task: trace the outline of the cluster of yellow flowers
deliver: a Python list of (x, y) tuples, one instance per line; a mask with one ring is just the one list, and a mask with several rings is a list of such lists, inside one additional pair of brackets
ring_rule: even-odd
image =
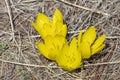
[(63, 18), (61, 12), (57, 9), (56, 9), (53, 16), (53, 19), (50, 19), (45, 15), (41, 13), (38, 13), (38, 15), (35, 24), (32, 20), (31, 22), (34, 27), (36, 30), (41, 36), (44, 41), (45, 42), (36, 42), (36, 45), (38, 49), (41, 53), (42, 55), (51, 60), (52, 60), (56, 61), (59, 66), (60, 66), (65, 70), (71, 71), (72, 70), (79, 68), (82, 64), (82, 59), (86, 59), (91, 57), (93, 55), (97, 53), (102, 50), (105, 46), (104, 42), (106, 37), (105, 35), (100, 36), (97, 40), (96, 37), (96, 31), (94, 27), (94, 26), (89, 27), (83, 34), (83, 31), (81, 30), (77, 38), (75, 37), (74, 37), (70, 40), (72, 41), (68, 43), (67, 39), (66, 41), (67, 28), (66, 24), (63, 23)]

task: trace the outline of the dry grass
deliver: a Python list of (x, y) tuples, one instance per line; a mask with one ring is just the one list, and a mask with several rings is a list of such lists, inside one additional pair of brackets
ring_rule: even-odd
[[(0, 0), (0, 80), (120, 80), (120, 26), (120, 1), (118, 0), (60, 0), (62, 1), (56, 0), (50, 0), (52, 1), (46, 0)], [(40, 12), (44, 13), (50, 17), (52, 17), (53, 13), (56, 8), (60, 9), (60, 10), (63, 14), (65, 23), (68, 25), (68, 34), (67, 39), (70, 40), (73, 36), (77, 35), (79, 30), (82, 29), (87, 29), (90, 25), (95, 25), (96, 29), (97, 29), (98, 35), (105, 33), (107, 36), (105, 49), (99, 53), (100, 54), (95, 55), (89, 59), (83, 61), (84, 64), (82, 68), (74, 71), (70, 72), (63, 71), (60, 67), (58, 67), (56, 63), (52, 61), (50, 61), (43, 57), (36, 48), (34, 42), (40, 40), (40, 37), (35, 30), (29, 21), (30, 19), (35, 20), (36, 17), (38, 12)]]

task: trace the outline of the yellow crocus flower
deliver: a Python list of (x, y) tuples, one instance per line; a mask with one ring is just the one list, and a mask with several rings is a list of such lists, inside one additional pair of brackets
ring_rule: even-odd
[(66, 37), (67, 31), (67, 25), (65, 24), (63, 24), (63, 17), (61, 12), (57, 9), (56, 9), (54, 13), (52, 21), (52, 25), (55, 30), (54, 30), (57, 35), (61, 35), (65, 37)]
[(67, 42), (65, 38), (62, 36), (58, 36), (58, 35), (54, 37), (50, 36), (48, 36), (45, 38), (44, 43), (40, 42), (36, 42), (36, 45), (38, 49), (41, 53), (42, 55), (51, 60), (55, 60), (57, 55), (62, 53), (61, 50), (62, 52), (62, 48), (65, 43), (66, 42)]
[(66, 37), (67, 32), (67, 28), (66, 24), (63, 24), (63, 18), (61, 13), (57, 8), (54, 13), (52, 21), (51, 19), (50, 19), (45, 15), (41, 13), (38, 13), (37, 20), (36, 18), (36, 22), (35, 24), (32, 20), (31, 22), (33, 26), (36, 30), (41, 36), (44, 40), (45, 38), (45, 37), (49, 35), (50, 36), (61, 35), (65, 37)]
[[(44, 38), (48, 35), (50, 34), (48, 33), (47, 33), (46, 29), (45, 31), (46, 27), (49, 28), (51, 27), (51, 24), (49, 18), (45, 15), (41, 13), (38, 13), (37, 20), (36, 18), (36, 22), (35, 24), (32, 20), (31, 22), (33, 26), (36, 30), (41, 36), (43, 38)], [(52, 30), (47, 30), (50, 31)]]
[(57, 62), (59, 66), (61, 66), (64, 70), (71, 71), (80, 67), (82, 63), (81, 54), (78, 50), (77, 45), (77, 41), (75, 37), (74, 37), (71, 42), (69, 46), (67, 42), (63, 47), (62, 52), (62, 53), (57, 56), (56, 61)]
[(81, 53), (83, 59), (85, 59), (89, 58), (93, 55), (101, 51), (105, 46), (105, 44), (103, 43), (105, 40), (105, 35), (102, 36), (95, 41), (96, 37), (96, 31), (94, 27), (95, 26), (92, 26), (88, 28), (84, 33), (83, 35), (81, 30), (78, 36), (78, 46), (79, 50)]
[(55, 11), (52, 19), (50, 19), (45, 15), (41, 13), (38, 13), (38, 15), (35, 24), (32, 20), (31, 22), (34, 27), (36, 30), (41, 36), (43, 40), (43, 42), (36, 42), (36, 45), (38, 49), (41, 53), (42, 55), (51, 60), (52, 60), (56, 61), (58, 65), (62, 67), (64, 70), (71, 71), (78, 68), (82, 65), (82, 59), (86, 59), (91, 57), (93, 55), (101, 51), (105, 46), (104, 41), (105, 41), (105, 35), (100, 36), (96, 41), (96, 31), (94, 26), (89, 27), (83, 34), (82, 30), (81, 30), (78, 36), (78, 41), (74, 36), (72, 39), (70, 43), (68, 45), (68, 41), (66, 40), (67, 28), (66, 24), (63, 23), (63, 17), (61, 12), (57, 9)]

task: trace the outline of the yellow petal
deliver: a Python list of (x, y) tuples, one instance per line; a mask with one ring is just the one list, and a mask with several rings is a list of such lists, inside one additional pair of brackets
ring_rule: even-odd
[(44, 27), (42, 25), (45, 23), (49, 23), (50, 21), (50, 19), (44, 14), (40, 13), (39, 12), (37, 17), (36, 22), (39, 27)]
[(78, 46), (80, 47), (82, 35), (82, 30), (81, 30), (78, 36)]
[[(36, 19), (36, 28), (35, 29), (38, 31), (38, 33), (41, 35), (41, 34), (45, 34), (42, 32), (47, 31), (42, 28), (47, 27), (45, 26), (47, 24), (47, 25), (52, 26), (50, 25), (50, 21), (49, 18), (45, 15), (41, 13), (38, 13), (37, 19)], [(45, 33), (46, 34), (46, 33)]]
[(56, 9), (53, 16), (53, 24), (55, 24), (57, 22), (63, 23), (63, 19), (62, 14), (58, 9)]
[(67, 41), (64, 45), (63, 49), (61, 50), (63, 50), (61, 54), (57, 55), (56, 60), (57, 64), (64, 69), (67, 70), (66, 66), (67, 68), (67, 63), (66, 60), (67, 62), (67, 57), (69, 57), (65, 54), (68, 53), (68, 49), (69, 49)]
[[(50, 33), (54, 31), (51, 31), (52, 29), (49, 28), (51, 27), (50, 21), (49, 18), (45, 15), (41, 13), (38, 13), (37, 19), (36, 19), (36, 23), (34, 23), (33, 21), (30, 22), (32, 23), (33, 26), (36, 30), (41, 36), (43, 38), (48, 35)], [(50, 32), (51, 31), (51, 32)]]
[[(103, 41), (104, 43), (106, 36), (107, 35), (103, 35), (99, 37), (91, 47), (92, 53), (92, 54), (96, 54), (94, 53), (101, 51), (104, 47)], [(102, 49), (101, 47), (102, 44)], [(99, 49), (99, 47), (100, 47), (100, 48)], [(98, 51), (97, 52), (97, 50), (98, 50)]]
[(49, 52), (45, 45), (44, 44), (40, 42), (36, 42), (36, 45), (38, 49), (41, 53), (42, 55), (49, 59), (50, 59), (48, 56)]
[(105, 46), (105, 44), (102, 44), (102, 45), (97, 48), (98, 49), (92, 49), (92, 55), (93, 55), (101, 51)]
[(74, 36), (70, 44), (70, 49), (71, 51), (69, 52), (73, 53), (75, 52), (71, 52), (77, 50), (77, 41), (75, 37)]
[[(77, 41), (75, 37), (74, 36), (70, 44), (70, 48), (69, 48), (69, 55), (72, 55), (70, 57), (68, 57), (70, 62), (71, 62), (68, 64), (69, 66), (68, 68), (69, 68), (69, 70), (73, 70), (79, 68), (81, 65), (83, 63), (81, 62), (81, 53), (78, 51), (78, 47), (77, 47)], [(70, 68), (69, 68), (70, 67)]]
[(67, 25), (63, 25), (62, 28), (61, 32), (64, 37), (66, 37), (67, 31)]
[(96, 48), (100, 46), (102, 43), (103, 45), (104, 40), (105, 42), (106, 35), (103, 35), (99, 37), (92, 46), (92, 48)]
[(53, 24), (52, 25), (55, 30), (55, 33), (58, 35), (64, 35), (62, 36), (66, 37), (67, 31), (67, 27), (64, 23), (63, 25), (63, 19), (62, 14), (57, 8), (54, 13), (53, 20)]
[(90, 46), (88, 42), (84, 41), (83, 40), (79, 48), (81, 52), (83, 60), (84, 59), (86, 59), (91, 57), (91, 55)]
[(30, 21), (33, 27), (34, 27), (37, 32), (38, 30), (38, 33), (40, 33), (40, 29), (37, 25), (36, 22), (35, 24), (32, 20)]
[(82, 41), (83, 40), (87, 41), (90, 45), (91, 47), (91, 45), (94, 41), (96, 37), (96, 31), (94, 27), (95, 26), (92, 26), (88, 28), (85, 32), (82, 37)]

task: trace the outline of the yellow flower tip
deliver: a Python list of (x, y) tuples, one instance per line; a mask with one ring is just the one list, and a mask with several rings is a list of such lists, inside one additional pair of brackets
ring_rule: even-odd
[(45, 57), (51, 60), (48, 56), (49, 52), (46, 48), (46, 46), (42, 43), (40, 42), (36, 42), (36, 45), (38, 49), (44, 57)]
[(104, 42), (106, 37), (106, 35), (103, 35), (99, 37), (94, 43), (91, 47), (92, 53), (92, 55), (97, 53), (101, 51), (105, 46)]
[(59, 22), (63, 23), (63, 19), (62, 14), (58, 9), (56, 9), (53, 16), (53, 24), (56, 24), (54, 23)]
[(77, 41), (75, 37), (73, 37), (70, 44), (70, 47), (75, 46), (77, 46), (76, 41)]
[(80, 30), (78, 37), (78, 47), (80, 47), (80, 45), (82, 37), (82, 30)]
[(104, 34), (101, 36), (104, 42), (105, 38), (106, 40), (106, 35)]
[(40, 42), (37, 41), (35, 44), (38, 46)]
[(103, 45), (104, 40), (105, 42), (106, 35), (103, 35), (101, 36), (96, 40), (92, 46), (92, 48), (96, 48), (100, 46), (102, 43)]
[(94, 26), (89, 27), (95, 29), (95, 26)]
[(56, 9), (54, 15), (57, 15), (55, 16), (59, 18), (57, 19), (63, 20), (62, 17), (63, 19), (62, 14), (59, 9)]
[(36, 23), (35, 25), (34, 21), (30, 20), (30, 22), (35, 29), (36, 27)]
[(94, 50), (92, 48), (92, 55), (93, 55), (101, 51), (101, 49), (102, 51), (105, 46), (105, 44), (103, 44)]
[(50, 19), (44, 14), (42, 13), (38, 13), (37, 20), (36, 18), (36, 23), (39, 24), (49, 23)]
[(63, 25), (63, 36), (66, 37), (67, 33), (67, 25), (65, 25), (67, 24)]
[(91, 45), (94, 41), (96, 37), (96, 31), (94, 26), (92, 26), (88, 28), (84, 33), (82, 37), (83, 38), (81, 39), (86, 41)]
[(39, 26), (31, 20), (30, 21), (32, 25), (39, 34), (39, 36), (40, 34), (43, 39), (44, 35), (47, 35), (43, 33), (45, 33), (42, 29), (41, 31), (41, 27)]

